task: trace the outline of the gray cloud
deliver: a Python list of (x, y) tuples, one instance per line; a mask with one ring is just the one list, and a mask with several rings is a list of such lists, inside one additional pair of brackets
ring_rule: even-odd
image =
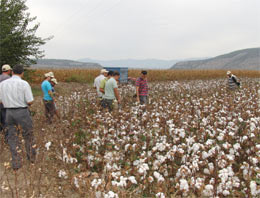
[(43, 37), (54, 35), (54, 39), (43, 47), (46, 53), (46, 58), (64, 58), (77, 59), (87, 57), (98, 59), (145, 58), (175, 59), (197, 57), (206, 57), (213, 56), (239, 49), (260, 46), (260, 16), (259, 12), (260, 0), (149, 0), (57, 0), (27, 0), (27, 5), (32, 16), (37, 16), (37, 20), (41, 25), (37, 34)]

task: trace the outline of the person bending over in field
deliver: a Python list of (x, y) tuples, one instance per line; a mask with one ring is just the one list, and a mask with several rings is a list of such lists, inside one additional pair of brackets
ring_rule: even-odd
[(227, 87), (229, 90), (233, 90), (237, 89), (240, 85), (240, 82), (238, 82), (237, 77), (234, 75), (229, 71), (227, 71), (227, 79), (228, 77), (227, 83)]
[(43, 101), (45, 108), (45, 115), (48, 123), (51, 124), (52, 122), (53, 117), (55, 113), (54, 96), (53, 92), (52, 91), (52, 87), (50, 82), (51, 78), (50, 74), (48, 73), (45, 74), (45, 79), (42, 83), (41, 86), (43, 93)]
[[(52, 86), (52, 91), (54, 96), (56, 97), (56, 93), (54, 88), (56, 84), (57, 86), (58, 82), (57, 82), (56, 78), (52, 78), (50, 81), (50, 82)], [(57, 108), (56, 102), (54, 102), (55, 112), (55, 114), (59, 120), (60, 116)]]
[(137, 102), (140, 102), (140, 104), (147, 104), (148, 102), (148, 90), (147, 75), (147, 71), (143, 71), (142, 70), (141, 75), (136, 81), (136, 96)]
[(111, 111), (113, 110), (113, 102), (116, 98), (119, 105), (121, 103), (120, 99), (120, 95), (119, 95), (117, 82), (119, 79), (120, 75), (116, 70), (113, 75), (105, 84), (105, 93), (103, 98), (103, 102), (102, 104), (103, 108), (108, 108), (110, 112)]

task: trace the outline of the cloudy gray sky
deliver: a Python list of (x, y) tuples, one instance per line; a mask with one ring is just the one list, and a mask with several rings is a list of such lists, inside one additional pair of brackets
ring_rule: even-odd
[(45, 50), (46, 58), (62, 58), (71, 59), (90, 58), (103, 60), (132, 58), (139, 59), (153, 58), (162, 59), (179, 59), (216, 56), (225, 53), (240, 49), (260, 46), (260, 0), (27, 0), (27, 5), (32, 16), (38, 16), (36, 21), (41, 24), (36, 35), (43, 37), (53, 36), (55, 37), (42, 48)]

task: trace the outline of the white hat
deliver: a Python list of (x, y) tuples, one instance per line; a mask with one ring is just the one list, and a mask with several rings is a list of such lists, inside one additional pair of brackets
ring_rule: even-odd
[(100, 73), (102, 74), (103, 73), (107, 73), (109, 72), (105, 69), (102, 69)]
[(44, 74), (45, 78), (50, 77), (50, 74), (48, 73), (46, 73)]
[(54, 76), (53, 72), (49, 72), (49, 76), (52, 78), (54, 78)]
[(2, 71), (5, 72), (13, 69), (9, 66), (11, 65), (6, 64), (2, 66)]
[(230, 75), (231, 73), (231, 71), (227, 71), (227, 75)]
[(51, 82), (55, 82), (53, 83), (58, 84), (57, 80), (55, 79), (57, 78), (53, 78), (52, 77)]

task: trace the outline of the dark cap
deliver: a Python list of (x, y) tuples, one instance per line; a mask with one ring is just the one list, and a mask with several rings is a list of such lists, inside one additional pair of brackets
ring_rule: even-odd
[(147, 71), (144, 70), (140, 72), (144, 75), (147, 75)]

